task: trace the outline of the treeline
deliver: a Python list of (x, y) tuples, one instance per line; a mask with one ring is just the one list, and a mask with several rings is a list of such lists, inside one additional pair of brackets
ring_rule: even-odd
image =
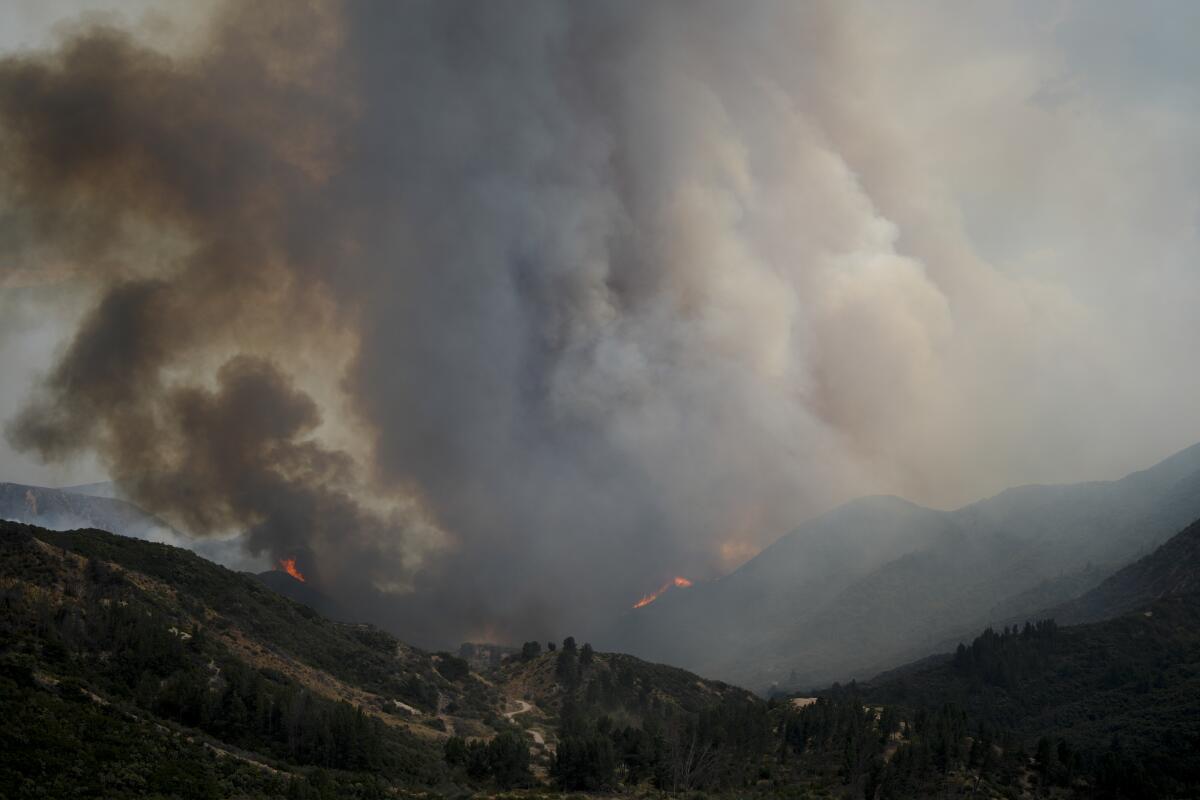
[(989, 627), (968, 646), (960, 643), (955, 653), (953, 662), (955, 670), (962, 676), (976, 677), (986, 683), (1008, 688), (1040, 672), (1049, 661), (1050, 653), (1057, 638), (1058, 628), (1053, 619), (1045, 619), (1034, 623), (1026, 622), (1023, 628), (1006, 626), (999, 634)]

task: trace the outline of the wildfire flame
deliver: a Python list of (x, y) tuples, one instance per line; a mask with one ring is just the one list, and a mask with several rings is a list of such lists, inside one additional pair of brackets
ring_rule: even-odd
[(681, 576), (677, 576), (665, 583), (655, 591), (642, 597), (638, 602), (633, 605), (633, 609), (641, 608), (653, 602), (671, 587), (686, 588), (693, 586), (693, 582)]
[(279, 559), (278, 563), (279, 567), (293, 578), (301, 582), (306, 582), (305, 576), (296, 568), (296, 558)]

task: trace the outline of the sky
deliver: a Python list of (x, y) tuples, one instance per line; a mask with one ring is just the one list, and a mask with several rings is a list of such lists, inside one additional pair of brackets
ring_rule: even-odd
[(357, 599), (420, 641), (521, 637), (596, 622), (678, 575), (704, 581), (725, 573), (801, 522), (858, 495), (884, 493), (947, 509), (1019, 484), (1119, 478), (1200, 440), (1194, 346), (1200, 339), (1200, 87), (1200, 9), (1194, 3), (711, 3), (475, 4), (441, 3), (183, 4), (7, 3), (0, 16), (0, 372), (0, 479), (56, 486), (111, 478), (135, 501), (196, 538), (239, 534), (253, 556), (290, 557), (332, 593)]

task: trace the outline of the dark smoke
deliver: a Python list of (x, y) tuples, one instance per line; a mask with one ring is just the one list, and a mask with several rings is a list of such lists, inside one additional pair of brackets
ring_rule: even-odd
[(305, 72), (319, 67), (319, 51), (300, 58), (287, 51), (298, 41), (322, 39), (323, 13), (291, 14), (284, 6), (231, 12), (209, 51), (184, 64), (144, 48), (118, 30), (96, 29), (75, 37), (53, 56), (7, 60), (0, 71), (0, 111), (9, 155), (3, 165), (28, 226), (84, 267), (99, 287), (99, 300), (29, 406), (7, 429), (11, 442), (53, 460), (95, 447), (125, 492), (198, 536), (240, 531), (252, 552), (302, 558), (309, 573), (336, 581), (401, 582), (408, 576), (401, 542), (408, 526), (392, 514), (366, 510), (352, 495), (357, 483), (353, 458), (312, 438), (322, 419), (315, 400), (294, 387), (272, 356), (317, 347), (331, 326), (330, 289), (322, 274), (337, 268), (338, 223), (330, 216), (327, 234), (319, 233), (333, 200), (322, 197), (332, 120), (346, 114)]
[[(276, 558), (293, 556), (323, 587), (422, 644), (579, 633), (677, 575), (711, 578), (805, 518), (852, 494), (882, 489), (933, 502), (1011, 479), (1030, 452), (1077, 452), (1089, 415), (1063, 413), (1064, 400), (1092, 391), (1093, 373), (1058, 370), (1093, 332), (1062, 311), (1058, 295), (1006, 280), (971, 253), (958, 216), (904, 159), (904, 138), (878, 119), (876, 76), (865, 74), (872, 24), (850, 31), (839, 4), (624, 3), (231, 3), (194, 51), (164, 55), (120, 30), (95, 26), (75, 32), (54, 51), (0, 61), (1, 264), (39, 248), (96, 290), (96, 302), (7, 434), (16, 446), (55, 461), (94, 451), (132, 499), (196, 536), (242, 532), (248, 549)], [(1022, 406), (1001, 401), (1052, 374), (1057, 392)]]

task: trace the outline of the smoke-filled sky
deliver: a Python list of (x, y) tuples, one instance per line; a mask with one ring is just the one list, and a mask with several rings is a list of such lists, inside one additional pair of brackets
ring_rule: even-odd
[(0, 416), (0, 479), (41, 484), (112, 478), (135, 501), (197, 538), (241, 534), (250, 555), (292, 557), (332, 593), (373, 603), (376, 615), (421, 643), (552, 634), (597, 623), (677, 574), (705, 580), (727, 571), (803, 520), (858, 494), (887, 493), (948, 507), (1021, 483), (1116, 477), (1200, 440), (1200, 313), (1200, 5), (1184, 3), (393, 3), (97, 3), (11, 3), (0, 12)]

